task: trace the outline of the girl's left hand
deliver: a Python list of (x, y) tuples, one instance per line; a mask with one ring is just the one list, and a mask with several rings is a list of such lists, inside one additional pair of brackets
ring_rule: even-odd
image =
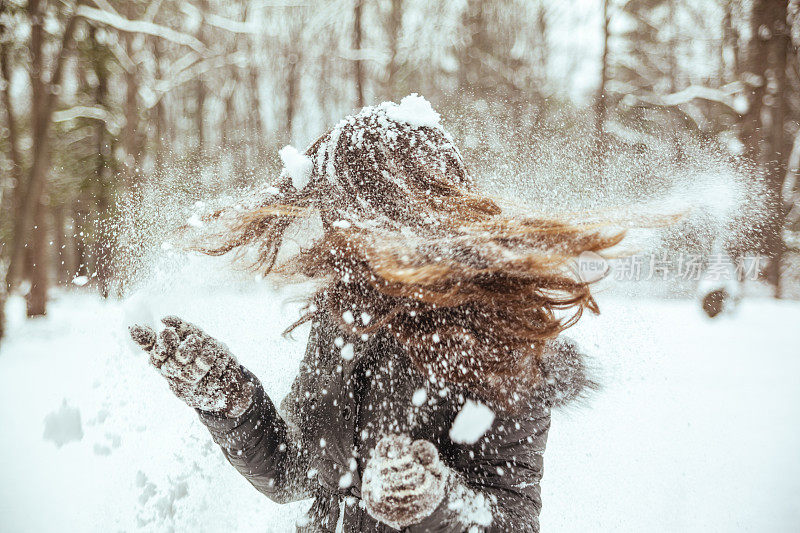
[(364, 472), (361, 492), (368, 513), (374, 518), (397, 529), (400, 529), (419, 522), (432, 513), (444, 498), (451, 471), (440, 460), (438, 451), (432, 443), (426, 440), (413, 441), (405, 435), (391, 435), (382, 438), (377, 444)]

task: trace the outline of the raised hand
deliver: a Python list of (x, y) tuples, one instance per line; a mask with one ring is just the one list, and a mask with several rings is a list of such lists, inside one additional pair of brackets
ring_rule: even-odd
[(166, 379), (171, 390), (191, 407), (214, 413), (235, 417), (244, 413), (251, 403), (255, 386), (245, 375), (240, 366), (224, 344), (205, 334), (198, 327), (175, 316), (167, 316), (161, 320), (167, 327), (157, 335), (153, 329), (146, 326), (134, 325), (129, 328), (131, 338), (149, 354), (151, 363)]
[(449, 468), (440, 461), (437, 449), (431, 442), (424, 440), (411, 441), (409, 437), (402, 435), (385, 436), (378, 442), (366, 467), (362, 480), (362, 497), (368, 513), (374, 518), (397, 529), (400, 529), (419, 522), (433, 512), (444, 498), (450, 473)]

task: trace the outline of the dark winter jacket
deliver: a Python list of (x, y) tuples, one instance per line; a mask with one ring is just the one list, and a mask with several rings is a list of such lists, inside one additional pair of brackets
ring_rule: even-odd
[[(395, 530), (372, 519), (360, 504), (361, 475), (375, 443), (387, 434), (405, 434), (414, 439), (425, 439), (437, 445), (442, 461), (458, 474), (446, 497), (433, 514), (405, 531), (500, 531), (538, 532), (543, 454), (550, 422), (550, 408), (577, 396), (588, 383), (581, 355), (570, 342), (560, 340), (550, 344), (542, 361), (543, 385), (513, 414), (495, 409), (496, 417), (490, 429), (475, 444), (459, 444), (449, 439), (452, 422), (467, 399), (481, 400), (461, 388), (431, 382), (416, 369), (393, 338), (382, 334), (354, 346), (353, 358), (332, 324), (324, 320), (313, 324), (307, 351), (289, 395), (282, 401), (280, 414), (259, 384), (252, 406), (239, 418), (225, 418), (201, 412), (200, 416), (230, 463), (257, 489), (278, 503), (314, 498), (307, 523), (297, 525), (300, 532), (334, 532), (340, 519), (346, 532), (387, 532)], [(463, 494), (478, 494), (477, 502), (463, 501)]]

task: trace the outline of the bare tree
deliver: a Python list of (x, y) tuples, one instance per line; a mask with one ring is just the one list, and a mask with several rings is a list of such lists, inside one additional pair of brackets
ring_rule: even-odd
[(389, 53), (389, 57), (384, 84), (384, 97), (390, 101), (395, 95), (398, 70), (399, 66), (398, 61), (398, 53), (400, 34), (402, 28), (403, 8), (403, 0), (391, 0), (389, 13), (386, 19), (386, 31)]
[[(14, 284), (26, 244), (34, 233), (34, 225), (39, 231), (36, 236), (37, 241), (41, 240), (44, 229), (43, 214), (38, 212), (42, 204), (46, 187), (51, 145), (50, 130), (58, 93), (63, 79), (65, 63), (72, 47), (77, 21), (75, 12), (68, 16), (49, 76), (45, 74), (45, 35), (43, 25), (45, 3), (41, 0), (30, 0), (27, 7), (31, 28), (29, 47), (31, 58), (29, 72), (32, 90), (30, 114), (32, 125), (33, 138), (32, 159), (24, 195), (21, 199), (21, 206), (13, 230), (14, 241), (10, 257), (6, 283), (10, 286)], [(32, 273), (36, 281), (32, 286), (28, 301), (28, 316), (45, 314), (47, 293), (45, 258), (33, 261), (33, 269), (39, 271)]]
[(594, 157), (598, 172), (602, 177), (602, 162), (604, 151), (604, 128), (607, 111), (607, 87), (609, 75), (609, 26), (610, 22), (609, 7), (609, 0), (602, 0), (601, 27), (601, 32), (602, 44), (600, 62), (600, 70), (599, 81), (594, 103), (595, 111), (595, 152)]
[[(19, 137), (17, 121), (11, 97), (11, 72), (9, 62), (9, 44), (5, 37), (6, 29), (0, 21), (0, 76), (2, 80), (2, 87), (0, 87), (8, 132), (9, 158), (11, 163), (10, 176), (14, 184), (14, 193), (8, 204), (12, 209), (19, 205), (19, 193), (22, 187), (22, 172), (23, 166), (19, 146)], [(3, 0), (0, 4), (0, 16), (5, 10), (6, 4)]]
[(756, 167), (762, 168), (765, 176), (766, 194), (765, 203), (770, 216), (764, 225), (761, 249), (770, 259), (765, 273), (767, 279), (774, 287), (775, 295), (781, 297), (781, 263), (785, 247), (782, 236), (784, 219), (784, 210), (782, 198), (783, 181), (786, 175), (786, 161), (788, 150), (784, 134), (785, 104), (784, 88), (786, 83), (787, 51), (790, 43), (786, 24), (787, 4), (786, 0), (753, 0), (751, 15), (751, 38), (747, 48), (746, 69), (743, 76), (749, 88), (749, 107), (741, 122), (740, 137), (745, 147), (746, 155)]
[[(195, 81), (196, 101), (195, 113), (196, 129), (198, 144), (198, 154), (201, 156), (205, 148), (206, 140), (204, 118), (205, 120), (205, 110), (206, 94), (207, 90), (203, 75), (199, 74)], [(205, 45), (205, 17), (209, 8), (207, 0), (199, 0), (198, 7), (201, 17), (200, 23), (197, 32), (197, 39)]]
[(359, 109), (365, 105), (364, 92), (364, 75), (362, 61), (362, 16), (363, 0), (354, 0), (353, 13), (353, 51), (356, 55), (353, 60), (354, 77), (356, 93), (356, 105)]
[[(123, 163), (125, 171), (125, 181), (129, 187), (134, 184), (138, 154), (138, 125), (139, 101), (138, 103), (139, 84), (137, 74), (137, 64), (134, 59), (131, 65), (124, 69), (125, 95), (124, 109), (125, 123), (122, 134), (122, 145), (125, 156)], [(126, 55), (131, 59), (135, 58), (137, 52), (134, 48), (134, 41), (136, 37), (133, 33), (127, 32), (122, 35)], [(136, 18), (138, 1), (133, 0), (126, 0), (124, 4), (127, 17), (132, 20)]]
[(302, 23), (294, 17), (291, 18), (288, 40), (284, 47), (284, 56), (286, 67), (285, 88), (286, 92), (285, 125), (286, 136), (288, 141), (292, 142), (293, 138), (295, 121), (300, 94), (302, 50), (299, 44), (302, 33)]

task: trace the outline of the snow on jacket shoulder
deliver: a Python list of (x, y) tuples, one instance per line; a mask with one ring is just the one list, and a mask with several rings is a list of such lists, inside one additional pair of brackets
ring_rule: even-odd
[(388, 532), (396, 530), (374, 520), (360, 505), (361, 474), (377, 441), (388, 434), (407, 434), (413, 439), (427, 439), (437, 447), (442, 460), (454, 473), (452, 485), (439, 507), (420, 523), (405, 529), (410, 532), (438, 531), (537, 532), (541, 506), (540, 485), (543, 457), (550, 421), (550, 408), (568, 402), (589, 387), (583, 357), (573, 342), (559, 339), (549, 345), (541, 364), (542, 385), (532, 392), (530, 400), (510, 414), (496, 410), (492, 425), (475, 443), (454, 442), (449, 435), (454, 419), (468, 400), (482, 401), (462, 388), (433, 384), (414, 367), (401, 348), (389, 336), (378, 336), (350, 347), (342, 342), (335, 327), (324, 319), (313, 324), (307, 351), (289, 395), (281, 402), (281, 416), (259, 385), (253, 404), (242, 416), (230, 419), (198, 412), (230, 463), (261, 492), (279, 503), (314, 497), (307, 523), (297, 525), (300, 532), (334, 532), (339, 522), (346, 532)]

